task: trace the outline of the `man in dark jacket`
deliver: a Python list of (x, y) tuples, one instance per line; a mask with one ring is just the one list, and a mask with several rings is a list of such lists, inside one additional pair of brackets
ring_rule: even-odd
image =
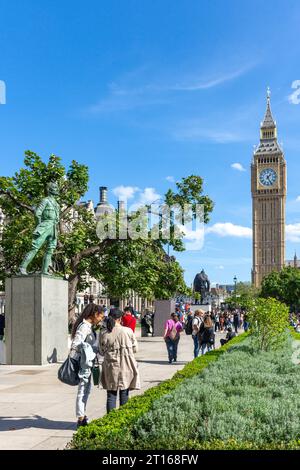
[(228, 327), (227, 332), (226, 338), (225, 339), (221, 339), (220, 341), (221, 345), (222, 346), (228, 342), (235, 337), (236, 337), (236, 333), (232, 331), (232, 328), (230, 327)]
[(234, 322), (235, 333), (238, 333), (238, 329), (240, 325), (240, 315), (238, 311), (236, 310), (234, 313), (233, 324)]

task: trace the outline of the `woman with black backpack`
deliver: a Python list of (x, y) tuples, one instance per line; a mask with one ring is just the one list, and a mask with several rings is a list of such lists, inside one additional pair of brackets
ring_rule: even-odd
[(202, 318), (204, 314), (204, 310), (196, 310), (194, 314), (194, 315), (192, 323), (192, 336), (194, 344), (194, 358), (198, 357), (200, 348), (199, 339), (199, 333), (202, 322)]
[(203, 323), (201, 324), (199, 332), (199, 339), (201, 350), (201, 355), (205, 354), (205, 350), (210, 351), (214, 345), (214, 335), (215, 337), (213, 325), (211, 318), (209, 314), (206, 314), (204, 317)]

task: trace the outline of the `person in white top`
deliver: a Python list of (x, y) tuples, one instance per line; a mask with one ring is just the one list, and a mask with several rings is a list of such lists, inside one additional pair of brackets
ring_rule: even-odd
[[(88, 343), (96, 354), (98, 353), (98, 345), (97, 336), (91, 327), (98, 325), (104, 318), (104, 310), (101, 306), (91, 303), (83, 310), (83, 311), (79, 317), (78, 317), (73, 326), (71, 336), (72, 342), (71, 344), (70, 357), (80, 362), (80, 357), (82, 352), (81, 350), (83, 343)], [(76, 401), (77, 428), (88, 424), (87, 416), (85, 414), (87, 401), (91, 390), (91, 373), (88, 378), (89, 379), (81, 378), (79, 383)]]
[(194, 344), (194, 358), (198, 357), (200, 348), (199, 339), (199, 335), (198, 335), (202, 321), (203, 321), (202, 318), (204, 314), (204, 311), (199, 309), (200, 310), (196, 310), (194, 314), (194, 318), (192, 324), (193, 331), (192, 332), (192, 336)]

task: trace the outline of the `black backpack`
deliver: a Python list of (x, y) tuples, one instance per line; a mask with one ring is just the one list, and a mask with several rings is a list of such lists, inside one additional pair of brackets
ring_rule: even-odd
[(194, 317), (192, 316), (188, 316), (185, 329), (185, 333), (188, 335), (192, 335), (193, 329), (192, 322), (193, 324)]

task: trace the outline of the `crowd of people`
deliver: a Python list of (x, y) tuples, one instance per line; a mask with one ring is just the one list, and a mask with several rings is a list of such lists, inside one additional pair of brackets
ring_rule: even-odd
[(289, 319), (290, 326), (292, 326), (296, 332), (300, 333), (300, 314), (299, 312), (297, 313), (291, 313)]
[(164, 338), (167, 348), (169, 363), (177, 362), (177, 357), (178, 345), (180, 340), (180, 336), (184, 330), (186, 334), (192, 336), (194, 348), (194, 356), (195, 358), (208, 352), (215, 348), (215, 336), (216, 332), (226, 333), (226, 337), (219, 340), (222, 346), (235, 337), (239, 329), (243, 328), (245, 332), (249, 330), (249, 324), (246, 312), (236, 309), (232, 311), (223, 311), (219, 309), (215, 309), (211, 312), (205, 312), (199, 309), (192, 311), (190, 305), (182, 303), (176, 306), (175, 312), (171, 314), (171, 318), (165, 322)]

